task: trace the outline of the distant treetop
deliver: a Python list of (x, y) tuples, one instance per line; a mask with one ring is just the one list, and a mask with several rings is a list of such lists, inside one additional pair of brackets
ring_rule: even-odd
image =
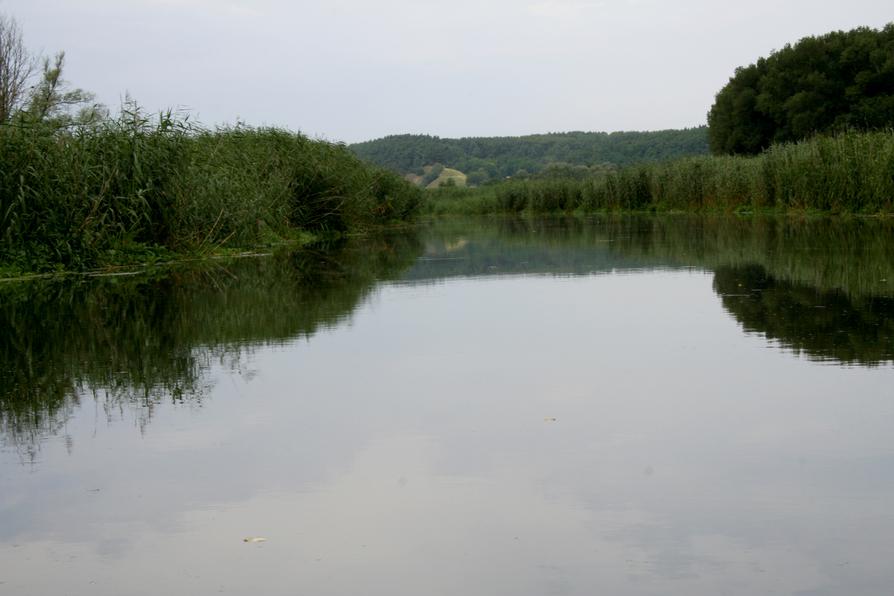
[(755, 154), (775, 143), (798, 141), (817, 133), (834, 132), (848, 129), (867, 130), (894, 127), (894, 22), (879, 30), (864, 27), (845, 32), (839, 31), (816, 37), (806, 37), (746, 67), (737, 68), (735, 74), (717, 95), (708, 117), (710, 147), (713, 153)]
[(582, 166), (590, 167), (621, 166), (644, 161), (656, 161), (691, 155), (707, 154), (708, 148), (706, 127), (702, 126), (696, 128), (647, 132), (580, 132), (552, 133), (513, 137), (472, 137), (452, 139), (426, 135), (398, 135), (351, 145), (351, 149), (362, 158), (401, 173), (422, 175), (422, 167), (438, 163), (465, 172), (473, 184), (514, 176), (521, 171), (537, 173), (551, 167)]

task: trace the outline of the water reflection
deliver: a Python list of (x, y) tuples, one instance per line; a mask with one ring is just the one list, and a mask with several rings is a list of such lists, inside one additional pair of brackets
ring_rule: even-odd
[(585, 275), (653, 270), (704, 269), (715, 273), (715, 288), (725, 307), (749, 332), (758, 332), (785, 349), (816, 359), (850, 364), (875, 365), (894, 360), (894, 222), (879, 219), (787, 218), (758, 217), (754, 218), (663, 216), (659, 217), (606, 217), (590, 219), (511, 219), (438, 226), (429, 236), (426, 255), (404, 276), (404, 280), (421, 283), (453, 278), (524, 274)]
[(894, 298), (886, 296), (864, 295), (850, 296), (838, 290), (822, 290), (808, 285), (777, 280), (759, 265), (718, 268), (715, 273), (714, 290), (721, 295), (724, 307), (741, 323), (746, 331), (757, 332), (797, 353), (803, 353), (813, 359), (854, 364), (877, 365), (894, 359)]
[(823, 291), (839, 291), (848, 295), (894, 296), (894, 221), (887, 219), (800, 218), (664, 215), (660, 216), (606, 216), (589, 218), (501, 219), (440, 222), (425, 232), (428, 259), (418, 262), (404, 278), (412, 280), (514, 273), (535, 273), (580, 275), (618, 270), (696, 268), (712, 270), (724, 266), (760, 265), (777, 279), (809, 285)]
[(702, 269), (715, 272), (714, 287), (724, 306), (748, 332), (759, 333), (784, 348), (818, 360), (874, 366), (894, 359), (894, 221), (866, 219), (685, 217), (604, 217), (591, 218), (446, 220), (408, 231), (290, 254), (237, 260), (145, 276), (0, 285), (0, 394), (0, 436), (28, 452), (45, 436), (55, 434), (87, 393), (109, 413), (131, 404), (140, 425), (146, 424), (159, 401), (187, 399), (198, 404), (207, 390), (207, 371), (213, 362), (225, 361), (238, 369), (239, 355), (257, 345), (269, 345), (315, 334), (316, 329), (339, 324), (381, 280), (400, 280), (403, 284), (439, 283), (452, 278), (521, 275), (576, 276), (656, 270)]
[(26, 450), (33, 450), (41, 437), (57, 432), (85, 394), (91, 394), (108, 414), (131, 405), (141, 427), (149, 420), (156, 405), (166, 400), (200, 402), (207, 389), (207, 371), (214, 362), (224, 361), (232, 368), (238, 367), (240, 354), (262, 346), (313, 335), (318, 329), (335, 325), (344, 319), (373, 288), (374, 282), (398, 276), (422, 250), (414, 235), (398, 233), (321, 246), (298, 252), (223, 261), (151, 275), (7, 284), (0, 287), (0, 378), (0, 436)]
[[(894, 438), (890, 432), (894, 394), (891, 360), (890, 223), (870, 221), (603, 217), (595, 220), (447, 221), (365, 244), (174, 271), (168, 276), (2, 286), (2, 437), (14, 449), (0, 449), (0, 589), (15, 594), (382, 594), (616, 594), (620, 595), (883, 594), (894, 582), (888, 555), (894, 548)], [(242, 538), (259, 535), (269, 541), (251, 545)]]

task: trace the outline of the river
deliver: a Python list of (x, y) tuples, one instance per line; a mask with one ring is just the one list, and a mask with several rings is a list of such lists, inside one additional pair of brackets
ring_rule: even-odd
[(213, 261), (128, 275), (0, 283), (0, 595), (299, 594), (328, 595), (617, 595), (890, 594), (894, 576), (894, 221), (868, 219), (603, 216), (589, 219), (449, 219), (291, 253)]

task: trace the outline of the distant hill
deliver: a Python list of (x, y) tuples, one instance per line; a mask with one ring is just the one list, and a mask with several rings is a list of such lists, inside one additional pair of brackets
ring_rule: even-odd
[(647, 132), (581, 132), (553, 133), (513, 137), (472, 137), (452, 139), (426, 135), (397, 135), (350, 145), (350, 149), (363, 159), (406, 175), (426, 176), (423, 167), (438, 164), (464, 172), (470, 184), (480, 184), (488, 180), (540, 172), (550, 166), (563, 165), (602, 168), (627, 165), (638, 162), (655, 161), (708, 153), (707, 128), (703, 126), (688, 129)]
[(451, 185), (464, 188), (467, 184), (467, 176), (462, 172), (458, 170), (444, 167), (440, 164), (435, 165), (427, 165), (423, 167), (421, 173), (408, 173), (404, 174), (405, 179), (419, 186), (427, 188), (436, 188), (446, 185)]

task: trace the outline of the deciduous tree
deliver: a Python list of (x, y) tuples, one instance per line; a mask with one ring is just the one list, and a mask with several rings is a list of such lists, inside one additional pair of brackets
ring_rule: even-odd
[(708, 117), (710, 147), (713, 153), (754, 154), (774, 143), (798, 141), (814, 134), (852, 129), (869, 130), (894, 126), (894, 22), (881, 30), (866, 28), (834, 32), (818, 37), (807, 37), (745, 67), (740, 67), (717, 95)]
[(96, 103), (94, 94), (78, 88), (71, 89), (62, 76), (65, 53), (60, 51), (52, 61), (46, 57), (43, 63), (40, 80), (32, 89), (26, 108), (26, 117), (33, 121), (49, 123), (57, 127), (63, 127), (75, 124), (89, 124), (107, 115), (104, 106)]
[(34, 62), (24, 44), (20, 27), (13, 18), (0, 15), (0, 125), (8, 123), (16, 112), (20, 109), (27, 96), (28, 84), (34, 69)]

